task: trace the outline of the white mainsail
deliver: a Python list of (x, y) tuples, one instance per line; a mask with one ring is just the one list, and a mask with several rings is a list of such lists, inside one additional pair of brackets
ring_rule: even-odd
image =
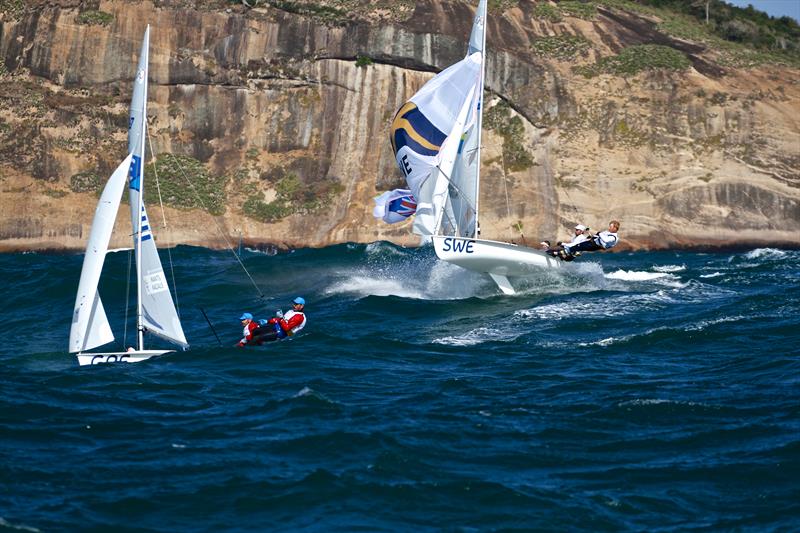
[(480, 0), (474, 21), (466, 57), (443, 71), (428, 82), (397, 112), (391, 127), (391, 140), (397, 161), (417, 202), (413, 231), (432, 241), (437, 258), (465, 268), (489, 274), (504, 293), (513, 295), (514, 291), (508, 276), (524, 276), (543, 268), (561, 267), (561, 261), (539, 250), (513, 244), (480, 239), (479, 210), (480, 156), (485, 64), (487, 0)]
[(475, 57), (480, 64), (479, 82), (473, 96), (466, 128), (462, 136), (462, 143), (450, 178), (449, 203), (452, 220), (448, 220), (449, 226), (444, 233), (465, 237), (476, 237), (478, 233), (478, 213), (480, 170), (480, 150), (485, 69), (484, 51), (485, 47), (486, 0), (481, 0), (475, 16), (468, 49), (468, 56)]
[(137, 259), (138, 315), (139, 325), (151, 333), (184, 347), (188, 346), (167, 282), (155, 244), (143, 200), (143, 164), (145, 151), (147, 87), (149, 50), (149, 25), (145, 32), (138, 64), (130, 110), (128, 149), (133, 157), (130, 167), (129, 178), (129, 193), (132, 223), (134, 230), (134, 247)]
[(112, 174), (103, 191), (96, 209), (84, 258), (70, 332), (69, 351), (73, 353), (91, 349), (113, 341), (114, 337), (107, 319), (98, 291), (98, 285), (113, 228), (132, 158), (130, 153)]
[(434, 222), (439, 218), (436, 212), (442, 206), (435, 206), (433, 197), (443, 145), (448, 138), (460, 140), (463, 130), (456, 131), (456, 124), (463, 108), (470, 102), (480, 82), (481, 54), (475, 53), (449, 67), (430, 80), (397, 112), (391, 127), (391, 139), (397, 162), (404, 174), (408, 185), (418, 203), (414, 226), (414, 232), (424, 236), (435, 234)]

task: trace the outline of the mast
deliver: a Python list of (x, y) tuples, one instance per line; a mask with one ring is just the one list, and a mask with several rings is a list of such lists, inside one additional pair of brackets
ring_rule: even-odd
[[(480, 45), (481, 61), (478, 100), (477, 131), (477, 149), (478, 151), (477, 158), (475, 202), (475, 233), (474, 237), (480, 237), (479, 213), (480, 195), (481, 143), (482, 129), (482, 120), (484, 88), (486, 50), (486, 32), (487, 0), (480, 0), (476, 15), (475, 29), (480, 28)], [(471, 36), (470, 43), (470, 49), (478, 43), (473, 43), (473, 37)]]
[(144, 350), (143, 339), (144, 325), (143, 327), (141, 271), (142, 267), (142, 223), (143, 195), (145, 143), (146, 129), (143, 124), (146, 119), (149, 53), (149, 32), (150, 28), (149, 23), (146, 28), (142, 51), (143, 58), (140, 58), (140, 64), (143, 64), (143, 90), (144, 97), (142, 102), (140, 147), (141, 158), (138, 166), (138, 176), (139, 188), (137, 212), (136, 243), (136, 251), (137, 307), (137, 323), (138, 351)]

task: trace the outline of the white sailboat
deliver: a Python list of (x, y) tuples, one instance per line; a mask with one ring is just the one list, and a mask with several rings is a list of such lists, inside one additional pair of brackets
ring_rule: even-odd
[(508, 277), (528, 275), (542, 268), (554, 268), (562, 266), (562, 261), (538, 250), (510, 243), (480, 239), (479, 206), (481, 139), (485, 62), (485, 28), (488, 0), (480, 0), (474, 21), (466, 57), (443, 71), (429, 81), (397, 112), (391, 127), (391, 140), (398, 164), (406, 177), (407, 184), (417, 203), (417, 208), (413, 228), (425, 240), (432, 240), (437, 258), (471, 270), (487, 273), (505, 294), (515, 294)]
[[(140, 54), (131, 104), (128, 139), (128, 155), (112, 174), (103, 191), (95, 213), (83, 263), (70, 332), (69, 351), (76, 354), (80, 365), (114, 362), (136, 362), (167, 353), (174, 350), (144, 350), (144, 331), (171, 342), (184, 349), (188, 347), (157, 251), (143, 201), (143, 165), (145, 150), (145, 129), (149, 49), (149, 25), (145, 31)], [(137, 347), (124, 352), (92, 352), (88, 351), (113, 341), (114, 337), (109, 324), (98, 291), (98, 286), (110, 239), (126, 181), (128, 185), (136, 264), (137, 304)]]

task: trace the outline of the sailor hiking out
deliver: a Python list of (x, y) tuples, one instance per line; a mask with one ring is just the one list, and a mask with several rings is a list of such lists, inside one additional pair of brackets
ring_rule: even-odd
[[(286, 312), (276, 311), (276, 316), (267, 320), (253, 321), (251, 313), (243, 313), (244, 336), (238, 343), (239, 348), (248, 345), (260, 345), (264, 343), (283, 339), (294, 335), (305, 327), (307, 320), (304, 310), (305, 300), (301, 297), (296, 297), (292, 302), (292, 309)], [(249, 322), (245, 325), (245, 317), (249, 317)], [(252, 328), (249, 324), (255, 324)]]
[(615, 220), (611, 220), (609, 224), (609, 229), (593, 235), (588, 232), (588, 228), (580, 224), (576, 226), (576, 235), (570, 243), (563, 243), (558, 247), (553, 249), (547, 250), (549, 254), (567, 261), (571, 261), (582, 252), (596, 251), (609, 249), (615, 246), (619, 241), (618, 233), (620, 225), (619, 221)]

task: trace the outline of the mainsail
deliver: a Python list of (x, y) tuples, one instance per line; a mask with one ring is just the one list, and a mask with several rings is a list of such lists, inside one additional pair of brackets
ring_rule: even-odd
[(112, 174), (103, 191), (96, 209), (84, 258), (70, 333), (69, 348), (70, 353), (88, 350), (113, 341), (114, 337), (107, 319), (98, 291), (98, 285), (113, 228), (132, 158), (130, 153)]
[(129, 174), (129, 194), (132, 224), (134, 229), (134, 247), (136, 251), (139, 298), (140, 304), (139, 308), (140, 324), (149, 332), (184, 347), (188, 346), (174, 305), (150, 228), (149, 221), (143, 201), (143, 165), (145, 150), (145, 133), (149, 45), (149, 25), (142, 44), (131, 103), (128, 139), (128, 149), (132, 156)]
[(469, 44), (468, 55), (478, 55), (480, 59), (480, 72), (478, 86), (473, 96), (459, 152), (450, 180), (449, 201), (453, 218), (447, 221), (451, 226), (445, 233), (466, 237), (476, 237), (478, 233), (478, 213), (480, 166), (480, 152), (485, 64), (484, 54), (485, 44), (486, 0), (482, 0), (479, 4), (474, 21)]
[[(426, 236), (435, 234), (440, 226), (449, 234), (474, 235), (476, 231), (479, 170), (480, 116), (483, 88), (483, 83), (486, 0), (481, 0), (477, 12), (467, 55), (464, 59), (446, 69), (427, 82), (397, 113), (391, 126), (391, 141), (397, 162), (418, 204), (414, 225), (414, 232)], [(453, 161), (443, 166), (443, 149), (446, 143), (457, 147)], [(447, 185), (443, 196), (441, 179)]]

